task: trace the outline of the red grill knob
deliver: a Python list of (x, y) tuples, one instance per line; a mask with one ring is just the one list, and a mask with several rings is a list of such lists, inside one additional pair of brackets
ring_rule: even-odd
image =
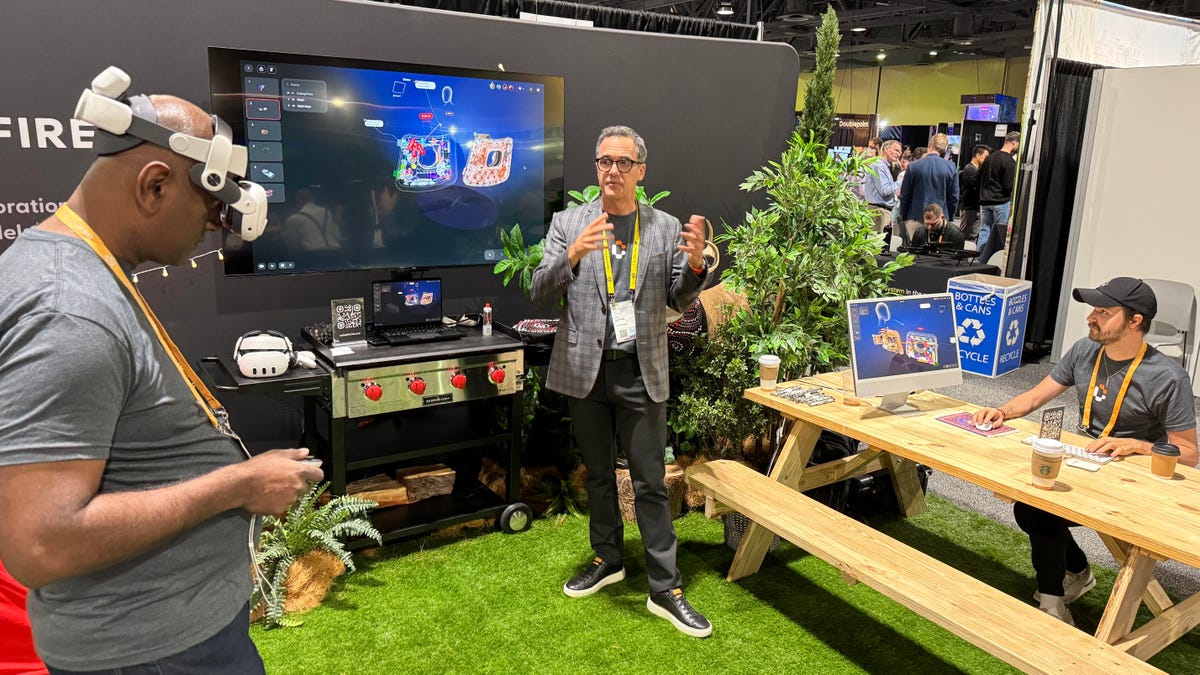
[(464, 389), (466, 385), (467, 379), (466, 375), (460, 372), (456, 372), (451, 377), (451, 382), (452, 386), (458, 389)]
[(378, 401), (381, 399), (383, 391), (382, 387), (376, 383), (372, 383), (365, 387), (364, 392), (365, 396), (372, 401)]
[(490, 372), (489, 376), (492, 382), (496, 384), (500, 384), (504, 382), (505, 378), (505, 372), (503, 369), (493, 367)]
[(423, 395), (426, 390), (426, 383), (422, 378), (416, 377), (409, 382), (409, 389), (411, 393), (418, 396)]

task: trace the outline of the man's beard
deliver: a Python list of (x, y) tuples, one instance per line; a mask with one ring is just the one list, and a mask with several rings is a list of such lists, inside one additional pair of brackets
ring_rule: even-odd
[(1100, 330), (1098, 326), (1093, 326), (1089, 324), (1089, 339), (1102, 345), (1107, 345), (1117, 341), (1122, 337), (1123, 333), (1120, 329), (1106, 333)]

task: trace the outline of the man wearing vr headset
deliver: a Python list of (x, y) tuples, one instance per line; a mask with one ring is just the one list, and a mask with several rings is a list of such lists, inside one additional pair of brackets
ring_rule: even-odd
[[(1196, 415), (1189, 376), (1179, 364), (1147, 344), (1144, 337), (1158, 308), (1154, 291), (1140, 279), (1119, 276), (1093, 289), (1079, 288), (1073, 290), (1074, 300), (1093, 306), (1087, 318), (1089, 336), (1076, 342), (1041, 383), (998, 407), (978, 410), (973, 421), (997, 426), (1007, 420), (1025, 416), (1074, 386), (1081, 413), (1081, 431), (1095, 439), (1086, 448), (1089, 452), (1109, 454), (1118, 457), (1136, 454), (1150, 455), (1153, 443), (1174, 443), (1181, 452), (1179, 462), (1194, 467), (1198, 462)], [(1043, 611), (1073, 626), (1073, 617), (1066, 606), (1093, 588), (1096, 582), (1084, 553), (1069, 531), (1078, 524), (1020, 502), (1013, 505), (1016, 522), (1029, 535), (1038, 591), (1034, 595)]]
[(167, 96), (122, 98), (129, 78), (106, 71), (83, 96), (75, 116), (97, 125), (97, 158), (63, 208), (38, 226), (25, 231), (0, 260), (0, 401), (0, 557), (12, 575), (30, 589), (28, 608), (38, 652), (53, 672), (110, 672), (143, 665), (147, 672), (263, 672), (262, 662), (247, 634), (255, 514), (281, 513), (323, 473), (306, 461), (307, 449), (275, 450), (247, 459), (218, 404), (193, 377), (127, 277), (140, 263), (178, 264), (231, 213), (248, 240), (265, 221), (265, 201), (256, 200), (262, 188), (228, 174), (244, 170), (245, 149), (233, 146), (222, 124), (185, 100)]

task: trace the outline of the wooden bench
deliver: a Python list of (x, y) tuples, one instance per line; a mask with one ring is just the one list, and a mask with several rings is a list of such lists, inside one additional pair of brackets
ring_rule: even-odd
[(844, 577), (866, 583), (884, 595), (1027, 673), (1068, 673), (1161, 672), (1141, 660), (1061, 622), (1034, 607), (817, 502), (792, 489), (739, 463), (722, 460), (689, 467), (688, 480), (708, 496), (839, 569)]

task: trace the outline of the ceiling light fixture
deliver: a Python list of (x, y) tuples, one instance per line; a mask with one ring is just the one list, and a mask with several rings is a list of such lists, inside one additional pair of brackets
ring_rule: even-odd
[(885, 59), (886, 59), (886, 53), (882, 51), (880, 51), (876, 56), (877, 59), (881, 61)]
[(722, 0), (719, 5), (718, 9), (716, 10), (716, 14), (722, 16), (730, 16), (734, 14), (734, 12), (731, 0)]
[(929, 56), (934, 56), (934, 57), (938, 55), (938, 51), (934, 50), (930, 50), (929, 52)]
[(856, 26), (852, 28), (851, 27), (851, 32), (859, 33), (864, 32), (867, 30), (865, 27), (860, 26)]

